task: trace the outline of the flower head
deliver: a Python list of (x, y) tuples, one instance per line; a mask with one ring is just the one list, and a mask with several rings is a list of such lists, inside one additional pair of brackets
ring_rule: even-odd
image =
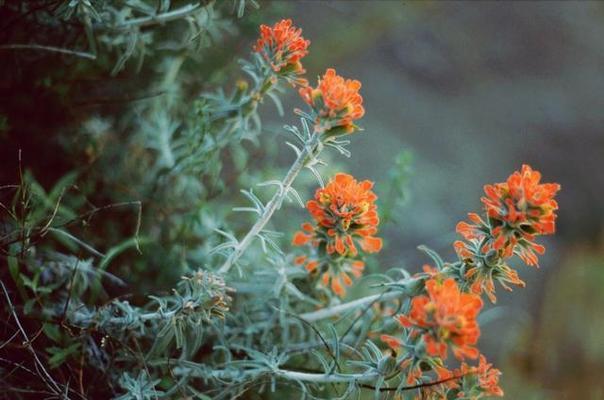
[(494, 280), (499, 281), (506, 290), (511, 290), (510, 284), (524, 287), (524, 283), (519, 277), (517, 272), (507, 264), (507, 259), (516, 253), (527, 265), (538, 265), (537, 253), (542, 255), (546, 249), (534, 241), (538, 235), (552, 234), (555, 230), (557, 204), (553, 197), (560, 188), (559, 184), (540, 184), (540, 174), (525, 164), (521, 170), (513, 173), (506, 182), (485, 186), (486, 197), (481, 198), (488, 218), (484, 219), (477, 214), (468, 213), (469, 221), (458, 222), (457, 232), (465, 239), (454, 242), (455, 250), (465, 265), (464, 279), (468, 282), (472, 291), (477, 294), (485, 292), (493, 303), (497, 300), (494, 294)]
[(431, 386), (422, 389), (422, 399), (449, 399), (458, 398), (478, 400), (484, 397), (499, 397), (503, 396), (503, 391), (499, 386), (499, 378), (501, 373), (498, 369), (492, 368), (492, 364), (488, 363), (483, 355), (479, 355), (479, 366), (469, 366), (466, 362), (462, 362), (460, 367), (452, 371), (437, 362), (431, 365), (436, 374), (437, 382), (443, 382), (439, 385)]
[(379, 222), (375, 201), (377, 197), (371, 189), (374, 184), (370, 181), (366, 180), (359, 182), (350, 175), (338, 172), (326, 187), (317, 189), (314, 200), (307, 201), (307, 208), (315, 222), (315, 226), (308, 224), (302, 225), (304, 232), (298, 232), (294, 238), (294, 244), (301, 245), (311, 240), (317, 246), (324, 246), (325, 251), (329, 254), (350, 255), (355, 256), (359, 253), (355, 241), (359, 244), (362, 250), (369, 253), (381, 251), (382, 241), (375, 236)]
[(462, 279), (469, 284), (471, 292), (477, 294), (486, 293), (492, 303), (496, 302), (494, 281), (498, 281), (506, 290), (511, 291), (511, 284), (524, 288), (525, 284), (520, 278), (516, 270), (512, 269), (507, 263), (508, 256), (502, 251), (494, 250), (492, 244), (493, 240), (489, 225), (478, 214), (468, 213), (470, 222), (460, 222), (457, 226), (457, 232), (461, 234), (465, 241), (459, 240), (454, 242), (454, 247), (458, 255), (463, 261), (465, 267)]
[(421, 335), (425, 344), (427, 355), (446, 359), (448, 346), (451, 346), (453, 353), (458, 359), (478, 357), (478, 350), (474, 347), (480, 335), (480, 331), (476, 318), (483, 305), (480, 297), (474, 294), (460, 292), (456, 282), (452, 277), (442, 281), (432, 278), (425, 283), (427, 294), (414, 297), (411, 303), (411, 309), (407, 315), (399, 315), (398, 320), (403, 327), (412, 328), (414, 336)]
[(278, 22), (273, 26), (260, 25), (260, 37), (254, 46), (254, 50), (262, 55), (276, 73), (289, 72), (299, 75), (305, 72), (300, 61), (305, 56), (308, 54), (308, 48), (310, 41), (304, 39), (301, 34), (302, 30), (293, 26), (291, 19), (285, 19)]
[(344, 286), (349, 286), (352, 282), (349, 273), (356, 277), (361, 275), (365, 264), (356, 258), (359, 254), (358, 245), (363, 252), (372, 253), (380, 251), (382, 247), (382, 240), (375, 236), (379, 220), (375, 203), (377, 197), (372, 190), (373, 183), (367, 180), (359, 182), (350, 175), (338, 172), (325, 188), (320, 188), (316, 191), (314, 199), (307, 202), (307, 208), (315, 223), (304, 223), (301, 230), (295, 234), (292, 243), (297, 246), (310, 244), (316, 249), (317, 257), (306, 263), (306, 269), (310, 272), (323, 271), (322, 280), (325, 286), (330, 285), (336, 294), (344, 294)]
[(493, 245), (495, 250), (503, 250), (510, 255), (514, 251), (529, 265), (537, 265), (538, 261), (536, 253), (542, 254), (544, 250), (543, 246), (534, 243), (535, 236), (555, 233), (555, 211), (559, 208), (554, 197), (560, 189), (560, 185), (556, 183), (540, 183), (541, 174), (527, 165), (523, 165), (520, 171), (515, 172), (509, 176), (506, 182), (488, 185), (484, 188), (486, 196), (481, 199), (485, 206), (491, 227), (494, 240)]
[(335, 128), (346, 133), (353, 133), (357, 127), (352, 123), (364, 115), (363, 99), (359, 92), (362, 83), (357, 80), (346, 79), (336, 74), (335, 69), (329, 68), (326, 72), (319, 80), (317, 88), (307, 87), (302, 87), (299, 92), (303, 100), (310, 105), (317, 118), (318, 126), (316, 127), (319, 132), (324, 132)]
[(501, 373), (498, 369), (492, 368), (492, 364), (488, 363), (486, 359), (483, 355), (479, 355), (479, 366), (469, 366), (465, 363), (463, 363), (458, 371), (457, 370), (458, 375), (463, 376), (462, 387), (464, 391), (463, 395), (467, 396), (471, 394), (471, 398), (479, 398), (486, 396), (502, 397), (504, 394), (503, 390), (499, 387), (499, 380)]

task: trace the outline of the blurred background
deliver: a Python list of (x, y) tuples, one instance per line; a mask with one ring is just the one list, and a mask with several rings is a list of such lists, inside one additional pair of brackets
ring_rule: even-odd
[[(343, 76), (361, 80), (366, 115), (361, 124), (365, 130), (351, 138), (352, 159), (331, 155), (324, 177), (338, 169), (375, 182), (384, 216), (380, 232), (386, 243), (385, 250), (371, 262), (374, 273), (401, 266), (415, 272), (428, 260), (415, 247), (425, 244), (452, 260), (455, 225), (471, 211), (479, 211), (483, 184), (502, 181), (525, 162), (543, 173), (543, 181), (561, 183), (557, 235), (540, 240), (548, 248), (537, 269), (515, 264), (528, 287), (507, 293), (498, 288), (498, 303), (483, 313), (481, 348), (503, 373), (502, 384), (508, 399), (604, 399), (604, 200), (604, 77), (604, 1), (467, 2), (381, 1), (307, 1), (261, 1), (259, 10), (249, 9), (241, 21), (219, 27), (229, 37), (219, 47), (183, 67), (182, 93), (190, 94), (234, 82), (229, 76), (240, 73), (234, 60), (248, 55), (260, 22), (270, 24), (281, 18), (292, 18), (312, 44), (304, 63), (311, 81), (332, 66)], [(101, 176), (95, 185), (81, 190), (99, 193), (97, 201), (141, 200), (149, 210), (149, 193), (136, 190), (137, 166), (143, 165), (136, 145), (125, 157), (117, 151), (130, 132), (122, 118), (124, 108), (131, 104), (127, 115), (136, 121), (138, 104), (153, 96), (136, 90), (147, 86), (163, 67), (160, 53), (149, 52), (141, 70), (133, 71), (132, 62), (116, 76), (108, 73), (111, 63), (101, 57), (97, 63), (31, 55), (24, 58), (9, 58), (7, 51), (0, 54), (0, 185), (15, 182), (18, 148), (23, 150), (24, 163), (46, 189), (75, 165), (85, 165), (84, 174)], [(281, 118), (270, 103), (262, 107), (264, 130), (248, 163), (250, 171), (262, 170), (262, 176), (249, 175), (250, 182), (277, 178), (292, 160), (281, 125), (296, 121), (291, 111)], [(147, 250), (148, 262), (127, 260), (111, 270), (118, 276), (144, 272), (146, 281), (136, 285), (140, 293), (159, 281), (168, 287), (171, 281), (161, 279), (167, 273), (155, 248)], [(274, 225), (283, 232), (293, 232), (306, 216), (302, 210), (293, 217), (289, 211), (276, 214)], [(243, 202), (238, 184), (224, 187), (217, 198), (225, 204), (225, 213)], [(307, 173), (295, 184), (306, 199), (312, 195), (315, 180)], [(41, 31), (11, 30), (3, 24), (0, 39), (46, 34)], [(133, 230), (106, 224), (103, 239), (109, 242)], [(162, 209), (143, 222), (142, 231), (149, 230), (169, 212)], [(303, 105), (291, 90), (285, 100), (285, 111)], [(231, 62), (232, 67), (208, 73), (210, 64)], [(213, 231), (207, 214), (201, 215), (206, 236)], [(117, 176), (118, 165), (129, 174)], [(181, 272), (174, 268), (172, 278)]]

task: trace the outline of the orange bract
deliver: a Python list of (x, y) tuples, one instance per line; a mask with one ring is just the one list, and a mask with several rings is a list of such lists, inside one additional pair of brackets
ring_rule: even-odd
[(316, 191), (314, 199), (307, 202), (307, 208), (314, 220), (314, 224), (308, 223), (302, 224), (302, 230), (295, 233), (291, 244), (298, 246), (310, 244), (317, 250), (319, 260), (310, 260), (306, 265), (306, 269), (311, 273), (318, 268), (326, 272), (322, 275), (322, 281), (325, 286), (330, 286), (337, 295), (344, 295), (344, 286), (349, 286), (353, 283), (350, 275), (357, 277), (361, 275), (364, 268), (364, 262), (354, 259), (360, 254), (357, 245), (364, 251), (368, 253), (379, 252), (382, 247), (382, 240), (375, 236), (379, 220), (375, 203), (377, 196), (372, 192), (373, 183), (367, 180), (359, 182), (350, 175), (338, 172), (325, 188), (320, 188)]
[(402, 345), (402, 341), (399, 339), (395, 337), (388, 335), (380, 335), (380, 340), (386, 344), (393, 350), (396, 352), (399, 351)]
[(538, 265), (538, 255), (545, 253), (545, 247), (534, 242), (537, 236), (554, 233), (557, 205), (554, 197), (561, 186), (557, 184), (540, 184), (541, 174), (527, 165), (523, 165), (520, 171), (514, 172), (505, 182), (485, 186), (486, 197), (481, 198), (488, 218), (484, 221), (478, 214), (468, 213), (469, 222), (458, 222), (457, 231), (466, 240), (454, 242), (455, 250), (465, 264), (465, 276), (472, 291), (478, 294), (485, 292), (493, 303), (496, 299), (494, 292), (494, 280), (499, 281), (505, 289), (512, 290), (509, 285), (525, 286), (524, 282), (519, 278), (518, 273), (507, 265), (507, 259), (516, 254), (528, 265)]
[(461, 234), (466, 241), (459, 240), (454, 242), (454, 248), (458, 255), (465, 262), (465, 273), (463, 277), (470, 286), (470, 290), (476, 294), (486, 293), (492, 303), (496, 302), (494, 281), (498, 281), (507, 291), (513, 290), (509, 285), (524, 287), (525, 283), (519, 278), (518, 273), (507, 264), (506, 258), (512, 255), (503, 251), (495, 251), (493, 247), (489, 225), (476, 214), (470, 212), (469, 217), (472, 223), (460, 222), (457, 226), (457, 232)]
[(479, 365), (475, 367), (468, 366), (466, 363), (462, 363), (461, 367), (458, 371), (459, 375), (470, 376), (474, 376), (477, 380), (477, 387), (485, 396), (491, 396), (502, 397), (504, 394), (503, 390), (499, 387), (499, 377), (501, 376), (501, 372), (497, 368), (492, 368), (492, 364), (488, 363), (486, 359), (483, 355), (480, 355), (479, 360)]
[(455, 356), (460, 359), (467, 357), (472, 358), (478, 357), (478, 350), (474, 347), (480, 335), (480, 331), (476, 318), (483, 305), (480, 297), (474, 294), (460, 292), (455, 279), (449, 278), (442, 282), (434, 278), (426, 281), (426, 288), (428, 295), (422, 295), (414, 297), (411, 304), (411, 309), (408, 315), (399, 315), (398, 320), (402, 326), (414, 329), (417, 333), (421, 334), (425, 344), (427, 355), (436, 356), (446, 359), (448, 346), (450, 345)]
[[(498, 369), (492, 368), (492, 364), (488, 363), (484, 355), (479, 355), (479, 366), (471, 366), (462, 361), (460, 368), (451, 371), (444, 367), (438, 366), (434, 367), (436, 373), (439, 381), (443, 381), (442, 387), (445, 389), (452, 389), (457, 398), (464, 398), (477, 399), (485, 396), (493, 396), (500, 397), (504, 395), (503, 391), (499, 386), (499, 378), (501, 373)], [(449, 393), (443, 393), (444, 397), (434, 397), (440, 399), (446, 399)]]
[(525, 283), (518, 275), (517, 271), (513, 269), (504, 263), (500, 263), (497, 267), (490, 270), (478, 267), (468, 268), (464, 278), (471, 282), (470, 286), (470, 290), (474, 293), (478, 295), (485, 292), (491, 302), (496, 303), (494, 279), (496, 279), (507, 291), (512, 291), (512, 289), (508, 284), (515, 285), (521, 287), (525, 287)]
[(504, 395), (503, 391), (499, 386), (499, 378), (501, 373), (497, 368), (492, 368), (492, 364), (488, 363), (487, 362), (485, 357), (481, 355), (480, 358), (479, 365), (476, 370), (480, 386), (485, 392), (489, 396), (498, 396), (500, 397)]
[(315, 221), (317, 227), (305, 223), (302, 227), (304, 231), (297, 232), (294, 237), (293, 244), (302, 245), (310, 241), (317, 246), (323, 243), (328, 254), (336, 253), (343, 256), (348, 255), (356, 256), (358, 252), (355, 241), (359, 244), (362, 250), (369, 253), (381, 251), (382, 243), (380, 238), (375, 237), (379, 220), (375, 203), (377, 197), (371, 189), (374, 184), (367, 180), (359, 182), (350, 175), (338, 172), (325, 188), (319, 188), (315, 194), (315, 199), (307, 202), (307, 208)]
[[(545, 250), (543, 246), (537, 245), (534, 241), (535, 235), (543, 235), (555, 233), (555, 211), (559, 208), (554, 197), (560, 189), (560, 185), (555, 183), (540, 184), (541, 174), (527, 165), (523, 165), (520, 171), (514, 172), (505, 182), (485, 186), (486, 197), (481, 198), (492, 226), (492, 233), (494, 237), (493, 247), (497, 250), (503, 249), (510, 256), (515, 249), (517, 253), (528, 265), (537, 265), (538, 261), (536, 253), (542, 254)], [(518, 243), (520, 246), (514, 249)]]
[(320, 77), (317, 88), (307, 87), (300, 88), (299, 92), (304, 101), (312, 107), (313, 111), (317, 114), (318, 130), (322, 132), (334, 128), (339, 127), (343, 129), (345, 133), (353, 133), (356, 127), (352, 122), (364, 116), (363, 99), (359, 92), (362, 84), (357, 80), (346, 79), (336, 74), (335, 69), (329, 68), (321, 79)]
[(308, 54), (308, 48), (310, 41), (304, 39), (301, 34), (302, 30), (293, 26), (291, 19), (285, 19), (278, 22), (272, 27), (265, 25), (260, 25), (260, 37), (254, 47), (255, 51), (261, 53), (267, 62), (269, 62), (272, 68), (275, 72), (279, 72), (283, 69), (288, 69), (297, 73), (301, 74), (305, 72), (299, 60)]

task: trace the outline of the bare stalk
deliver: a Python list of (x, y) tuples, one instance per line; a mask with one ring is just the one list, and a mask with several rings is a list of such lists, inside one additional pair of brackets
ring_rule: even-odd
[(0, 45), (0, 50), (18, 50), (23, 49), (38, 50), (58, 53), (70, 55), (92, 60), (96, 60), (96, 55), (85, 52), (77, 51), (58, 47), (41, 45), (37, 44), (8, 44), (4, 45)]
[[(40, 372), (42, 378), (47, 386), (55, 395), (59, 395), (62, 392), (61, 389), (46, 369), (44, 365), (37, 355), (36, 351), (32, 348), (31, 342), (16, 313), (9, 294), (3, 282), (0, 281), (4, 295), (13, 317), (24, 340), (23, 344), (30, 352), (35, 360), (36, 370)], [(66, 394), (64, 398), (67, 398)]]

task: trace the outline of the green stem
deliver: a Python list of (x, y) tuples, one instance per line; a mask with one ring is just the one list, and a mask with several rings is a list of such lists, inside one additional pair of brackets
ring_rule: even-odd
[[(332, 317), (347, 311), (353, 309), (378, 301), (385, 301), (395, 299), (404, 295), (406, 295), (406, 293), (398, 291), (392, 291), (379, 294), (371, 295), (348, 302), (327, 308), (298, 315), (300, 318), (308, 322), (316, 322), (316, 321)], [(410, 285), (422, 279), (420, 278), (409, 278), (397, 282), (397, 284), (406, 285)]]
[(353, 374), (329, 374), (309, 373), (286, 370), (279, 369), (275, 371), (276, 375), (286, 379), (300, 381), (319, 383), (344, 383), (353, 381), (362, 382), (373, 381), (381, 375), (377, 372)]
[(345, 374), (309, 373), (276, 368), (278, 369), (256, 369), (243, 371), (234, 369), (232, 370), (223, 370), (215, 369), (210, 371), (203, 369), (196, 369), (193, 367), (176, 367), (173, 372), (176, 376), (185, 375), (192, 377), (210, 378), (224, 380), (228, 380), (235, 377), (239, 379), (243, 376), (250, 380), (259, 378), (264, 375), (272, 375), (289, 380), (319, 383), (345, 383), (353, 381), (362, 382), (373, 381), (381, 375), (376, 371), (372, 372)]
[(189, 4), (175, 10), (152, 16), (143, 17), (130, 19), (119, 25), (113, 28), (119, 30), (126, 30), (135, 27), (142, 27), (151, 25), (160, 24), (180, 19), (195, 12), (200, 8), (200, 3), (195, 4)]
[(260, 233), (275, 212), (280, 206), (287, 195), (294, 181), (310, 157), (315, 154), (319, 147), (320, 141), (318, 134), (314, 134), (311, 139), (300, 152), (283, 180), (279, 189), (267, 204), (263, 213), (241, 241), (238, 242), (233, 251), (218, 271), (220, 274), (226, 274), (243, 254), (256, 236)]

